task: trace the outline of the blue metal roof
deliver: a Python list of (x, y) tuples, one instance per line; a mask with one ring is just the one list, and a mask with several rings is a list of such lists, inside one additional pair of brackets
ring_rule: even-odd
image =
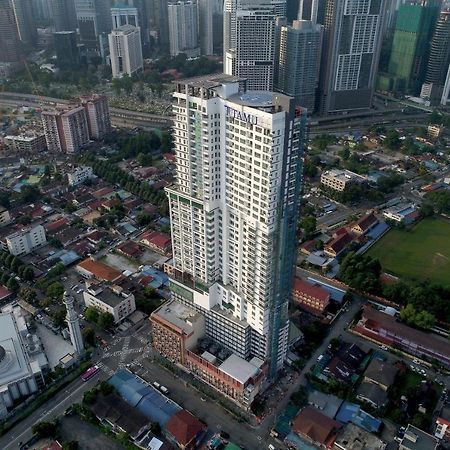
[(115, 387), (118, 392), (124, 400), (135, 407), (153, 422), (158, 422), (163, 428), (170, 418), (176, 413), (182, 409), (180, 406), (168, 398), (151, 386), (146, 384), (136, 376), (124, 369), (119, 369), (107, 382)]
[(335, 419), (340, 422), (345, 424), (351, 422), (356, 425), (369, 432), (378, 432), (382, 424), (381, 420), (377, 419), (369, 414), (362, 410), (359, 405), (352, 403), (348, 402), (344, 402), (341, 407), (337, 414)]

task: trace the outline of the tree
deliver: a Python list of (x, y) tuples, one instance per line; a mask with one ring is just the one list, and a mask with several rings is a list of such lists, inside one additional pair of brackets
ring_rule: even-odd
[(86, 321), (87, 320), (96, 323), (98, 323), (97, 322), (99, 318), (99, 311), (95, 308), (91, 306), (90, 306), (86, 309), (85, 314)]
[(46, 295), (56, 300), (62, 300), (63, 295), (65, 290), (64, 286), (59, 282), (54, 282), (48, 286), (46, 290)]
[(53, 325), (56, 327), (62, 327), (65, 325), (66, 315), (66, 310), (64, 309), (58, 311), (53, 314)]
[(106, 381), (102, 380), (99, 385), (99, 389), (102, 394), (103, 395), (105, 396), (114, 392), (114, 387), (108, 383)]
[(338, 152), (338, 156), (344, 161), (346, 161), (349, 159), (350, 155), (350, 149), (348, 145), (346, 145)]
[(315, 232), (317, 224), (317, 219), (313, 216), (307, 216), (301, 220), (299, 224), (300, 228), (304, 230), (307, 239)]
[(434, 327), (435, 323), (435, 317), (430, 312), (423, 310), (418, 312), (414, 306), (413, 303), (409, 303), (401, 310), (400, 315), (401, 319), (409, 325), (428, 330)]
[(300, 386), (300, 387), (296, 392), (292, 394), (290, 399), (293, 404), (300, 407), (306, 405), (307, 401), (307, 395), (306, 390), (304, 386)]
[(36, 299), (37, 296), (36, 291), (30, 288), (26, 287), (20, 289), (19, 296), (20, 298), (29, 303), (33, 304)]
[(153, 159), (152, 161), (152, 156), (149, 154), (139, 153), (136, 158), (137, 162), (142, 166), (144, 167), (151, 166)]
[(83, 396), (83, 403), (87, 405), (91, 405), (95, 402), (97, 395), (97, 391), (95, 390), (92, 390), (85, 392)]
[(105, 312), (104, 314), (103, 312), (99, 315), (97, 323), (100, 328), (105, 329), (109, 328), (110, 327), (114, 324), (114, 317), (112, 314)]
[(40, 438), (55, 437), (56, 433), (56, 423), (54, 422), (39, 422), (32, 426), (32, 430), (33, 434), (34, 434)]
[(82, 333), (83, 339), (86, 345), (92, 347), (96, 346), (95, 345), (95, 336), (96, 338), (95, 332), (92, 327), (87, 327), (83, 329)]
[(15, 293), (19, 291), (20, 287), (19, 283), (13, 278), (12, 277), (8, 280), (7, 285), (7, 287), (10, 291)]
[(79, 448), (79, 446), (78, 441), (67, 441), (69, 442), (64, 442), (62, 445), (62, 450), (78, 450)]
[(434, 208), (432, 204), (430, 202), (426, 201), (421, 204), (419, 209), (419, 213), (422, 218), (434, 216)]
[(392, 129), (386, 133), (386, 137), (383, 142), (384, 146), (391, 150), (398, 150), (400, 146), (401, 142), (399, 138), (399, 134), (396, 130)]

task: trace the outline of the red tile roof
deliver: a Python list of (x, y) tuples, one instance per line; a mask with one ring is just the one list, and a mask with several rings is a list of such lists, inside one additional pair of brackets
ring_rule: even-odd
[(64, 228), (69, 225), (69, 220), (66, 218), (61, 218), (57, 220), (46, 224), (45, 223), (44, 227), (47, 232), (56, 232), (63, 228)]
[(101, 198), (105, 197), (115, 191), (113, 189), (109, 187), (104, 187), (92, 193), (92, 195), (96, 198)]
[(191, 414), (185, 410), (181, 410), (170, 418), (166, 425), (166, 431), (174, 437), (178, 443), (185, 447), (193, 445), (195, 438), (207, 427)]
[(353, 237), (347, 232), (344, 234), (342, 234), (334, 239), (326, 245), (325, 250), (328, 251), (332, 250), (336, 255), (339, 255), (350, 242), (352, 241)]
[(117, 250), (131, 257), (137, 257), (141, 255), (142, 251), (138, 244), (132, 241), (126, 241), (121, 244), (117, 246)]
[(152, 230), (150, 230), (143, 233), (139, 238), (141, 242), (145, 243), (147, 242), (152, 245), (164, 251), (171, 243), (171, 239), (168, 235)]
[(411, 345), (417, 344), (424, 348), (428, 348), (438, 352), (446, 358), (450, 359), (450, 347), (448, 340), (442, 339), (439, 336), (412, 328), (398, 321), (395, 317), (379, 311), (370, 306), (366, 305), (363, 309), (362, 318), (357, 328), (362, 330), (367, 329), (376, 332), (381, 332), (380, 338), (387, 332), (386, 337), (392, 341), (392, 336), (395, 335), (398, 339), (402, 339), (411, 343)]
[(377, 217), (372, 213), (363, 216), (355, 222), (354, 227), (359, 227), (363, 233), (368, 230), (375, 225), (378, 221)]
[(311, 441), (326, 444), (329, 440), (334, 431), (342, 427), (339, 423), (329, 418), (320, 412), (316, 408), (310, 407), (306, 407), (300, 412), (294, 420), (292, 426), (293, 430), (300, 435), (308, 437)]
[(118, 280), (121, 276), (121, 272), (99, 261), (95, 261), (90, 258), (85, 259), (85, 260), (78, 264), (78, 266), (86, 271), (91, 273), (94, 277), (98, 279), (112, 282)]
[(294, 280), (293, 290), (295, 295), (296, 292), (304, 294), (317, 299), (323, 302), (328, 301), (330, 297), (330, 293), (326, 290), (320, 286), (309, 283), (300, 278), (295, 277)]
[(7, 298), (13, 293), (7, 289), (7, 288), (2, 285), (0, 285), (0, 300), (6, 299)]

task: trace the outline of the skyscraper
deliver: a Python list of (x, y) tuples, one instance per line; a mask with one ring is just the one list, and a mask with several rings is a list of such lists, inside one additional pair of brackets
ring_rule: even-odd
[(286, 25), (286, 21), (277, 19), (277, 58), (275, 72), (275, 86), (277, 90), (283, 93), (294, 97), (298, 105), (308, 109), (308, 112), (313, 112), (315, 108), (319, 74), (323, 29), (322, 25), (315, 24), (310, 21), (302, 20), (293, 22), (292, 26)]
[(425, 82), (422, 86), (421, 93), (421, 97), (429, 100), (432, 105), (440, 104), (447, 73), (450, 62), (450, 10), (443, 10), (440, 14), (436, 25), (431, 43), (427, 68)]
[(66, 307), (67, 314), (66, 317), (66, 321), (68, 325), (70, 336), (71, 342), (78, 357), (84, 353), (84, 345), (82, 337), (81, 330), (79, 322), (79, 318), (74, 307), (74, 298), (64, 291), (63, 301)]
[(113, 29), (117, 28), (123, 25), (127, 25), (140, 26), (138, 18), (138, 12), (137, 7), (120, 4), (118, 4), (111, 8), (112, 24)]
[(169, 34), (170, 50), (170, 54), (173, 56), (183, 53), (190, 57), (195, 57), (200, 54), (198, 28), (198, 21), (197, 2), (189, 0), (182, 0), (168, 5)]
[(147, 6), (148, 33), (153, 43), (163, 50), (168, 49), (169, 47), (169, 36), (168, 13), (168, 0), (146, 0)]
[(381, 34), (383, 16), (385, 7), (385, 0), (326, 0), (324, 34), (319, 86), (320, 100), (319, 107), (321, 114), (337, 113), (354, 110), (370, 108), (373, 94), (381, 44)]
[(450, 63), (447, 70), (447, 72), (446, 79), (444, 84), (443, 93), (441, 99), (441, 104), (445, 106), (445, 105), (449, 104), (450, 100)]
[(77, 22), (80, 36), (81, 42), (85, 44), (87, 49), (97, 52), (100, 46), (100, 37), (112, 29), (112, 20), (110, 12), (110, 7), (109, 0), (74, 0), (77, 18)]
[(142, 47), (140, 33), (140, 28), (129, 25), (124, 25), (116, 29), (112, 30), (110, 34), (108, 35), (112, 74), (114, 78), (120, 78), (125, 74), (132, 75), (143, 68), (143, 62)]
[(25, 44), (32, 46), (36, 45), (37, 36), (37, 32), (36, 23), (33, 14), (33, 8), (31, 0), (10, 0), (13, 7), (14, 14), (15, 16), (15, 20), (20, 40)]
[(58, 67), (63, 69), (77, 67), (79, 63), (79, 50), (77, 44), (77, 39), (75, 31), (61, 31), (53, 33), (55, 53), (56, 55), (56, 63)]
[(415, 95), (419, 94), (424, 81), (427, 66), (429, 47), (438, 11), (438, 7), (434, 0), (420, 3), (407, 3), (400, 5), (397, 15), (394, 33), (388, 66), (387, 73), (380, 74), (378, 85), (381, 90), (409, 93)]
[(215, 53), (217, 49), (217, 43), (223, 39), (223, 29), (221, 24), (223, 23), (223, 0), (198, 0), (199, 33), (201, 54), (206, 55), (211, 55)]
[(288, 322), (288, 302), (292, 285), (295, 249), (295, 238), (302, 170), (301, 162), (305, 116), (292, 97), (270, 92), (245, 91), (245, 81), (236, 77), (221, 74), (177, 82), (174, 95), (174, 142), (177, 163), (175, 184), (166, 189), (169, 198), (174, 266), (170, 284), (173, 298), (196, 309), (206, 317), (206, 334), (243, 358), (256, 357), (269, 362), (272, 376), (281, 367), (287, 350)]
[(53, 21), (53, 26), (55, 31), (75, 31), (77, 27), (77, 20), (75, 7), (74, 0), (49, 0), (50, 9)]
[(272, 90), (274, 78), (275, 50), (275, 23), (276, 17), (284, 17), (286, 9), (286, 0), (225, 0), (224, 7), (224, 73), (247, 79), (247, 85), (250, 90)]
[(8, 76), (21, 64), (21, 51), (19, 37), (17, 27), (15, 23), (15, 17), (12, 5), (9, 0), (0, 0), (0, 78)]

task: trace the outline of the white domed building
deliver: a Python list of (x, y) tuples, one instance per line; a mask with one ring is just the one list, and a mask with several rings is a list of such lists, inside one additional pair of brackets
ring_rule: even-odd
[(16, 307), (0, 314), (0, 418), (6, 414), (6, 408), (12, 407), (15, 401), (21, 398), (32, 394), (38, 391), (44, 384), (43, 370), (45, 371), (48, 367), (48, 362), (38, 337), (29, 333), (25, 320), (22, 316), (20, 309)]

